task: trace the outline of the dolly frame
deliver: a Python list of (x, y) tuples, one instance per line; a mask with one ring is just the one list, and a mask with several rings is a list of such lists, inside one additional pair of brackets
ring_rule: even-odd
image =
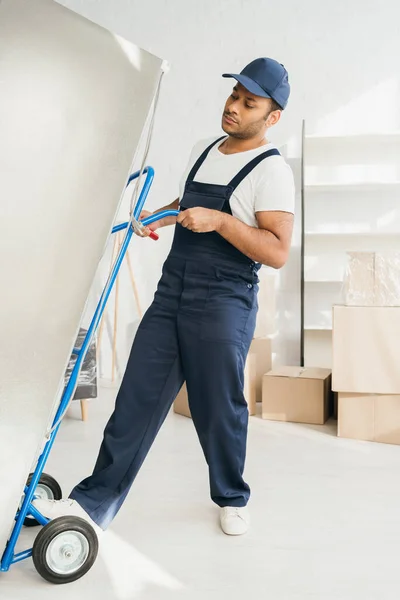
[[(145, 180), (133, 213), (133, 219), (113, 227), (111, 233), (114, 234), (127, 228), (126, 234), (117, 256), (110, 275), (101, 295), (84, 340), (80, 348), (73, 348), (72, 354), (78, 356), (66, 387), (61, 397), (59, 406), (53, 421), (51, 432), (45, 444), (34, 471), (29, 485), (24, 488), (24, 500), (15, 517), (15, 522), (0, 563), (0, 572), (7, 572), (11, 566), (32, 556), (32, 548), (19, 553), (15, 555), (15, 547), (22, 529), (26, 517), (33, 517), (43, 527), (50, 522), (33, 506), (32, 502), (35, 498), (34, 493), (39, 482), (65, 413), (75, 392), (79, 374), (91, 341), (97, 329), (106, 305), (135, 229), (133, 221), (138, 222), (154, 178), (154, 169), (149, 166), (130, 175), (126, 188), (134, 180), (146, 174)], [(151, 215), (140, 221), (141, 225), (146, 226), (165, 217), (179, 215), (179, 210), (164, 210)]]

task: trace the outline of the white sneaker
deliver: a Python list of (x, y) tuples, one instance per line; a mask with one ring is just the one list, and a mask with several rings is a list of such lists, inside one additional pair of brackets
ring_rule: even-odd
[(88, 513), (82, 508), (78, 502), (72, 499), (57, 500), (43, 499), (35, 499), (32, 503), (35, 508), (46, 518), (52, 520), (64, 516), (74, 516), (82, 518), (88, 522), (93, 528), (97, 534), (99, 536), (103, 531), (90, 517)]
[(247, 507), (222, 507), (220, 513), (220, 522), (223, 532), (228, 535), (242, 535), (247, 532), (250, 522), (249, 512)]

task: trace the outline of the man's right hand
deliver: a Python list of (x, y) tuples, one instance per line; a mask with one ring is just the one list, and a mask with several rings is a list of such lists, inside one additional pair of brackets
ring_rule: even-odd
[[(140, 237), (147, 237), (149, 236), (151, 231), (155, 231), (162, 226), (162, 219), (160, 219), (149, 225), (145, 227), (142, 233), (142, 235), (138, 232), (135, 233)], [(143, 210), (140, 215), (139, 220), (140, 221), (153, 214), (154, 213), (148, 212), (150, 211)]]

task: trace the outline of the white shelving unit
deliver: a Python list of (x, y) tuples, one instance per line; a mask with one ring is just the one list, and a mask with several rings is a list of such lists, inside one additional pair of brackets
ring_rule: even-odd
[(400, 131), (396, 133), (340, 136), (308, 136), (303, 134), (303, 180), (302, 293), (302, 361), (305, 366), (331, 367), (332, 305), (341, 301), (342, 284), (346, 263), (346, 251), (381, 251), (399, 249), (400, 243)]

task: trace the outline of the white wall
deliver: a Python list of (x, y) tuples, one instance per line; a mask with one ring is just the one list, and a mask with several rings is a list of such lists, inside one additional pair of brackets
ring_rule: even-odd
[[(373, 0), (314, 0), (275, 2), (262, 0), (112, 0), (61, 0), (63, 4), (79, 12), (171, 62), (171, 71), (165, 79), (149, 162), (156, 168), (156, 179), (148, 206), (155, 208), (174, 199), (178, 193), (178, 182), (192, 145), (197, 139), (220, 133), (221, 110), (232, 83), (220, 77), (221, 72), (238, 70), (255, 57), (270, 56), (279, 59), (288, 69), (292, 86), (291, 101), (282, 121), (269, 138), (279, 145), (286, 144), (300, 192), (299, 147), (302, 119), (306, 119), (308, 133), (344, 133), (400, 129), (399, 91), (400, 21), (400, 3), (396, 0), (378, 3)], [(290, 263), (278, 275), (279, 294), (277, 299), (278, 333), (274, 348), (277, 362), (298, 363), (300, 314), (299, 273), (300, 213), (298, 213)], [(160, 242), (136, 240), (131, 255), (142, 263), (135, 268), (144, 304), (150, 302), (163, 260), (169, 246), (171, 233), (164, 231)], [(132, 302), (121, 317), (121, 327), (135, 319)]]

